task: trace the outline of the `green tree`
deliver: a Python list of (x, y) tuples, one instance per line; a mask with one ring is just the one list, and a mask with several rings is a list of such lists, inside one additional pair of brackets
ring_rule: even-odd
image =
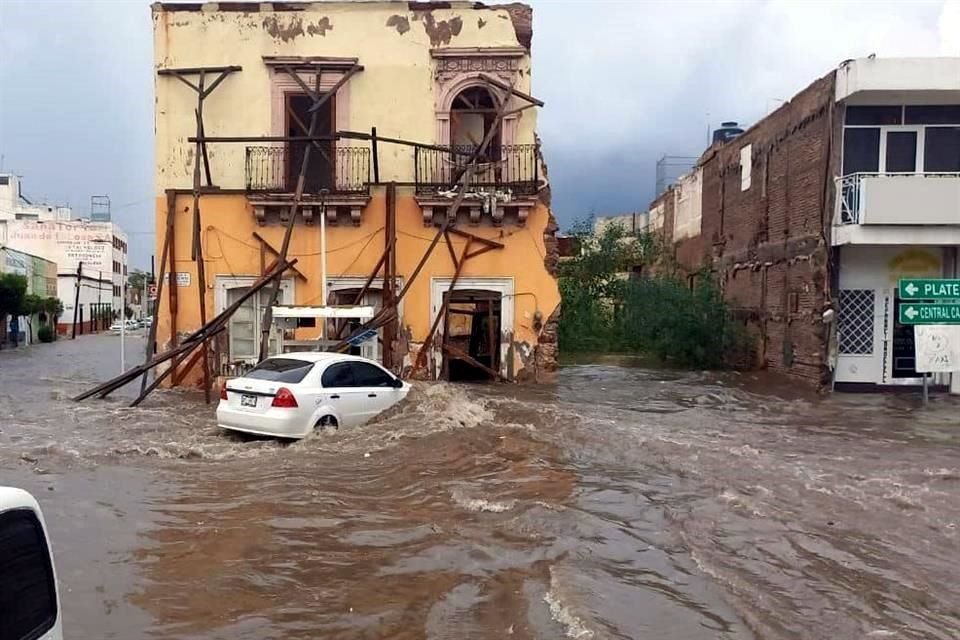
[(34, 294), (25, 294), (22, 299), (19, 309), (15, 315), (26, 316), (30, 341), (32, 343), (34, 339), (33, 324), (34, 315), (35, 316), (42, 312), (44, 299)]

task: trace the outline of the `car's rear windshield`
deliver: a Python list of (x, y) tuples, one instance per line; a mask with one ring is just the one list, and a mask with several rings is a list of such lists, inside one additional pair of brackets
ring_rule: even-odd
[(263, 361), (256, 367), (242, 377), (288, 383), (300, 383), (314, 365), (314, 363), (296, 359), (286, 358), (272, 358)]

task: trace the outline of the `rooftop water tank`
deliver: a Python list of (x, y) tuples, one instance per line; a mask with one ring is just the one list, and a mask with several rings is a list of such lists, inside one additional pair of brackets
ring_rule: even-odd
[(735, 138), (744, 132), (744, 129), (739, 126), (737, 122), (733, 121), (721, 122), (721, 126), (713, 131), (712, 140), (713, 143), (725, 143)]

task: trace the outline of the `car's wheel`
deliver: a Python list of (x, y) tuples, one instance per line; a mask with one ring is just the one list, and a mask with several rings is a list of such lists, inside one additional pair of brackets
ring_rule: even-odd
[(331, 429), (335, 430), (338, 429), (338, 423), (335, 417), (330, 415), (322, 417), (315, 426), (315, 430), (321, 431), (324, 430)]

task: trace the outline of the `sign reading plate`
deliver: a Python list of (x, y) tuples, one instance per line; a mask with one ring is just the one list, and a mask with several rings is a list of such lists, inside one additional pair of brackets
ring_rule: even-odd
[(932, 300), (955, 299), (960, 300), (960, 279), (900, 279), (899, 284), (899, 298), (906, 300)]
[(176, 283), (178, 287), (189, 287), (191, 282), (191, 274), (188, 272), (176, 272)]
[(960, 371), (960, 326), (918, 326), (914, 328), (916, 351), (916, 371), (923, 373)]
[(960, 324), (960, 304), (940, 303), (910, 303), (902, 302), (899, 307), (899, 323), (912, 325), (929, 324)]

